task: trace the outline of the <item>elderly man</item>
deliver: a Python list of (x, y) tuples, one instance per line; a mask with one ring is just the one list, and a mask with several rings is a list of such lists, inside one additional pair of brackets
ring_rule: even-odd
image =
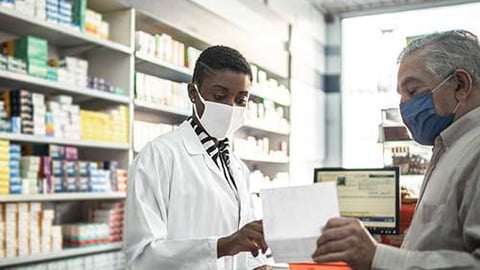
[(416, 40), (407, 46), (399, 56), (398, 91), (401, 96), (400, 110), (404, 121), (416, 141), (425, 145), (435, 145), (430, 167), (426, 174), (413, 220), (400, 249), (376, 243), (360, 222), (354, 219), (338, 218), (329, 221), (317, 243), (317, 248), (312, 256), (316, 262), (345, 261), (355, 270), (364, 269), (398, 270), (407, 269), (480, 269), (480, 47), (476, 36), (466, 31), (459, 30), (431, 34)]

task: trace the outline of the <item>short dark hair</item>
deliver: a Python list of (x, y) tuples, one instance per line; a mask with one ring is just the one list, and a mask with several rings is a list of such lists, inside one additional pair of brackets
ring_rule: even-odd
[(252, 78), (252, 72), (249, 64), (245, 58), (241, 53), (234, 49), (226, 46), (217, 45), (208, 48), (203, 51), (196, 62), (193, 74), (192, 82), (196, 84), (200, 88), (205, 78), (214, 71), (228, 70), (243, 74), (248, 75), (251, 82)]

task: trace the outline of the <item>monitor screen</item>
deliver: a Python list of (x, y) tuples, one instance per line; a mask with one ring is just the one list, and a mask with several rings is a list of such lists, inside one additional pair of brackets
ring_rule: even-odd
[(400, 197), (399, 182), (399, 167), (388, 167), (390, 168), (370, 169), (320, 168), (314, 170), (315, 177), (314, 182), (336, 181), (337, 185), (340, 213), (344, 217), (353, 217), (359, 219), (372, 234), (399, 234), (399, 228)]

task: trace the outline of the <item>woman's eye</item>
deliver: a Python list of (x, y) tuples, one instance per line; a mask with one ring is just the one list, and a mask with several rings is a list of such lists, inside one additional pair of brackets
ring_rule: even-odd
[(218, 100), (222, 100), (226, 97), (225, 96), (221, 95), (214, 95), (214, 99), (220, 101)]
[(244, 98), (240, 98), (236, 100), (236, 104), (241, 106), (245, 106), (247, 102), (247, 98), (245, 96)]

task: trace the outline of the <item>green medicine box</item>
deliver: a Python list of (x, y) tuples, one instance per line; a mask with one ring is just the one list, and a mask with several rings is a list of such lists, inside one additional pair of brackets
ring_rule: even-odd
[(27, 64), (27, 73), (32, 76), (43, 78), (47, 78), (48, 70), (48, 66), (45, 60), (41, 60), (33, 58), (26, 60)]
[(85, 31), (86, 19), (87, 0), (75, 0), (73, 1), (72, 10), (72, 19), (73, 23), (79, 26), (81, 30), (81, 31)]
[(14, 56), (21, 59), (26, 60), (37, 59), (46, 62), (48, 58), (48, 45), (47, 40), (31, 36), (24, 36), (14, 41), (15, 43)]

